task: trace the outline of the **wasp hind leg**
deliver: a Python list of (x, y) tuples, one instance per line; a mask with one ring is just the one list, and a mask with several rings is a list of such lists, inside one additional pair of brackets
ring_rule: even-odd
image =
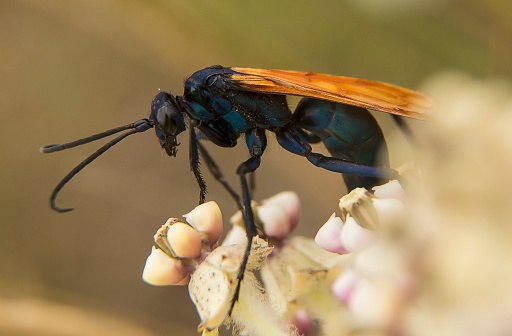
[(389, 180), (401, 178), (398, 172), (390, 168), (370, 166), (348, 161), (343, 159), (323, 155), (319, 153), (312, 152), (312, 149), (310, 145), (299, 130), (295, 128), (284, 128), (276, 131), (277, 140), (281, 147), (295, 154), (306, 157), (312, 164), (323, 169), (339, 173), (347, 173), (362, 176), (372, 177)]

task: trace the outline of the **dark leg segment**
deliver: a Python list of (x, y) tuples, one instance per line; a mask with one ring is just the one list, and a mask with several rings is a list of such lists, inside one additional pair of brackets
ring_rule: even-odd
[(239, 296), (241, 283), (243, 279), (245, 272), (252, 245), (253, 238), (257, 235), (257, 230), (254, 222), (254, 218), (251, 205), (251, 199), (246, 174), (252, 173), (260, 166), (261, 158), (266, 146), (266, 137), (264, 131), (265, 130), (257, 129), (246, 132), (246, 140), (250, 153), (251, 157), (240, 165), (237, 170), (237, 173), (240, 177), (242, 195), (243, 213), (247, 239), (247, 243), (244, 255), (239, 269), (237, 278), (238, 280), (229, 312), (230, 315)]
[(388, 168), (368, 166), (350, 162), (316, 153), (312, 152), (305, 156), (311, 163), (318, 167), (331, 171), (339, 173), (348, 173), (363, 176), (381, 178), (390, 180), (398, 178), (398, 173), (394, 169)]
[(253, 157), (240, 165), (237, 172), (240, 176), (241, 186), (242, 191), (243, 211), (242, 209), (244, 220), (247, 239), (247, 243), (243, 258), (239, 268), (237, 279), (238, 280), (229, 312), (230, 316), (235, 303), (238, 299), (241, 285), (245, 272), (252, 245), (253, 238), (257, 235), (257, 230), (255, 226), (253, 213), (252, 211), (250, 194), (245, 174), (253, 172), (260, 166), (260, 157)]
[(205, 203), (207, 189), (206, 188), (206, 184), (204, 180), (200, 171), (199, 164), (198, 142), (194, 127), (196, 126), (194, 122), (195, 121), (191, 121), (189, 127), (190, 140), (189, 147), (189, 155), (190, 169), (194, 174), (200, 189), (199, 204)]
[(198, 141), (197, 144), (200, 153), (206, 165), (210, 172), (214, 177), (228, 192), (235, 200), (240, 210), (242, 210), (242, 205), (240, 196), (236, 192), (229, 184), (225, 179), (219, 167), (209, 153), (206, 148), (202, 145), (200, 141)]
[(249, 186), (250, 198), (252, 199), (254, 198), (254, 194), (256, 187), (256, 176), (255, 172), (254, 172), (249, 175)]
[(349, 173), (357, 175), (381, 178), (386, 179), (394, 179), (399, 177), (398, 173), (393, 169), (380, 167), (368, 166), (332, 157), (325, 156), (321, 154), (312, 152), (312, 148), (307, 141), (297, 129), (291, 128), (277, 130), (276, 132), (277, 140), (283, 148), (295, 154), (306, 157), (311, 163), (318, 167), (331, 171), (339, 173)]

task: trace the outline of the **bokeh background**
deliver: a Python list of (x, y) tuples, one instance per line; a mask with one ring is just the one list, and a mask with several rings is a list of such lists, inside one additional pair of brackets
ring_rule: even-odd
[[(89, 166), (66, 187), (57, 200), (62, 207), (75, 206), (76, 210), (62, 215), (49, 210), (48, 198), (53, 188), (70, 169), (101, 145), (97, 143), (46, 156), (37, 152), (41, 145), (66, 142), (148, 116), (151, 100), (160, 88), (181, 95), (184, 81), (192, 72), (214, 64), (308, 71), (367, 78), (419, 89), (428, 78), (445, 71), (459, 71), (478, 78), (499, 77), (508, 80), (512, 74), (512, 3), (505, 1), (473, 0), (427, 0), (253, 1), (105, 0), (69, 1), (8, 0), (0, 2), (0, 117), (3, 126), (0, 135), (0, 335), (116, 335), (195, 335), (198, 320), (195, 309), (188, 299), (187, 287), (154, 288), (141, 282), (141, 271), (152, 244), (152, 235), (167, 218), (181, 216), (197, 204), (198, 188), (188, 166), (187, 137), (183, 135), (177, 159), (166, 157), (152, 131), (130, 137)], [(257, 200), (284, 190), (296, 190), (302, 201), (302, 218), (298, 233), (312, 236), (335, 209), (344, 187), (339, 176), (316, 168), (303, 159), (286, 152), (272, 138), (257, 176)], [(396, 167), (412, 159), (414, 151), (386, 115), (377, 114), (389, 143), (392, 165)], [(235, 168), (248, 156), (243, 143), (237, 149), (210, 148), (230, 182), (236, 185)], [(237, 207), (206, 171), (210, 199), (218, 201), (226, 221)], [(410, 122), (413, 128), (422, 127), (422, 123)]]

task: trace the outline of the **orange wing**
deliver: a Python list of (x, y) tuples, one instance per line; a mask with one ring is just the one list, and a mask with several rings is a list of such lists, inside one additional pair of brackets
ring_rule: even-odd
[(370, 109), (423, 120), (428, 120), (427, 112), (432, 109), (432, 103), (429, 97), (418, 92), (389, 84), (380, 82), (355, 78), (329, 75), (315, 73), (294, 71), (273, 70), (233, 67), (232, 70), (241, 74), (230, 75), (230, 80), (238, 86), (247, 90), (266, 93), (303, 96), (336, 102)]

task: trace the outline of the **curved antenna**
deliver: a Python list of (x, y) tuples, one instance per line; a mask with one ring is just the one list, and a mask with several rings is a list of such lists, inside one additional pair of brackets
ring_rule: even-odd
[(134, 123), (116, 128), (111, 130), (72, 142), (59, 145), (50, 145), (41, 147), (40, 151), (44, 153), (49, 153), (74, 147), (94, 141), (122, 131), (130, 128), (130, 130), (110, 141), (84, 160), (67, 174), (55, 188), (52, 193), (50, 199), (50, 205), (53, 210), (60, 212), (67, 212), (72, 210), (75, 208), (59, 208), (55, 203), (56, 198), (61, 189), (76, 175), (89, 164), (110, 148), (128, 136), (136, 133), (140, 133), (152, 128), (154, 123), (147, 119), (142, 119)]
[[(148, 119), (142, 119), (133, 123), (111, 129), (106, 131), (77, 140), (68, 143), (47, 145), (39, 148), (39, 152), (46, 154), (64, 150), (92, 142), (109, 136), (120, 132), (129, 129), (134, 129), (151, 123)], [(147, 130), (146, 128), (139, 133)], [(149, 128), (153, 127), (152, 123), (151, 125)]]

